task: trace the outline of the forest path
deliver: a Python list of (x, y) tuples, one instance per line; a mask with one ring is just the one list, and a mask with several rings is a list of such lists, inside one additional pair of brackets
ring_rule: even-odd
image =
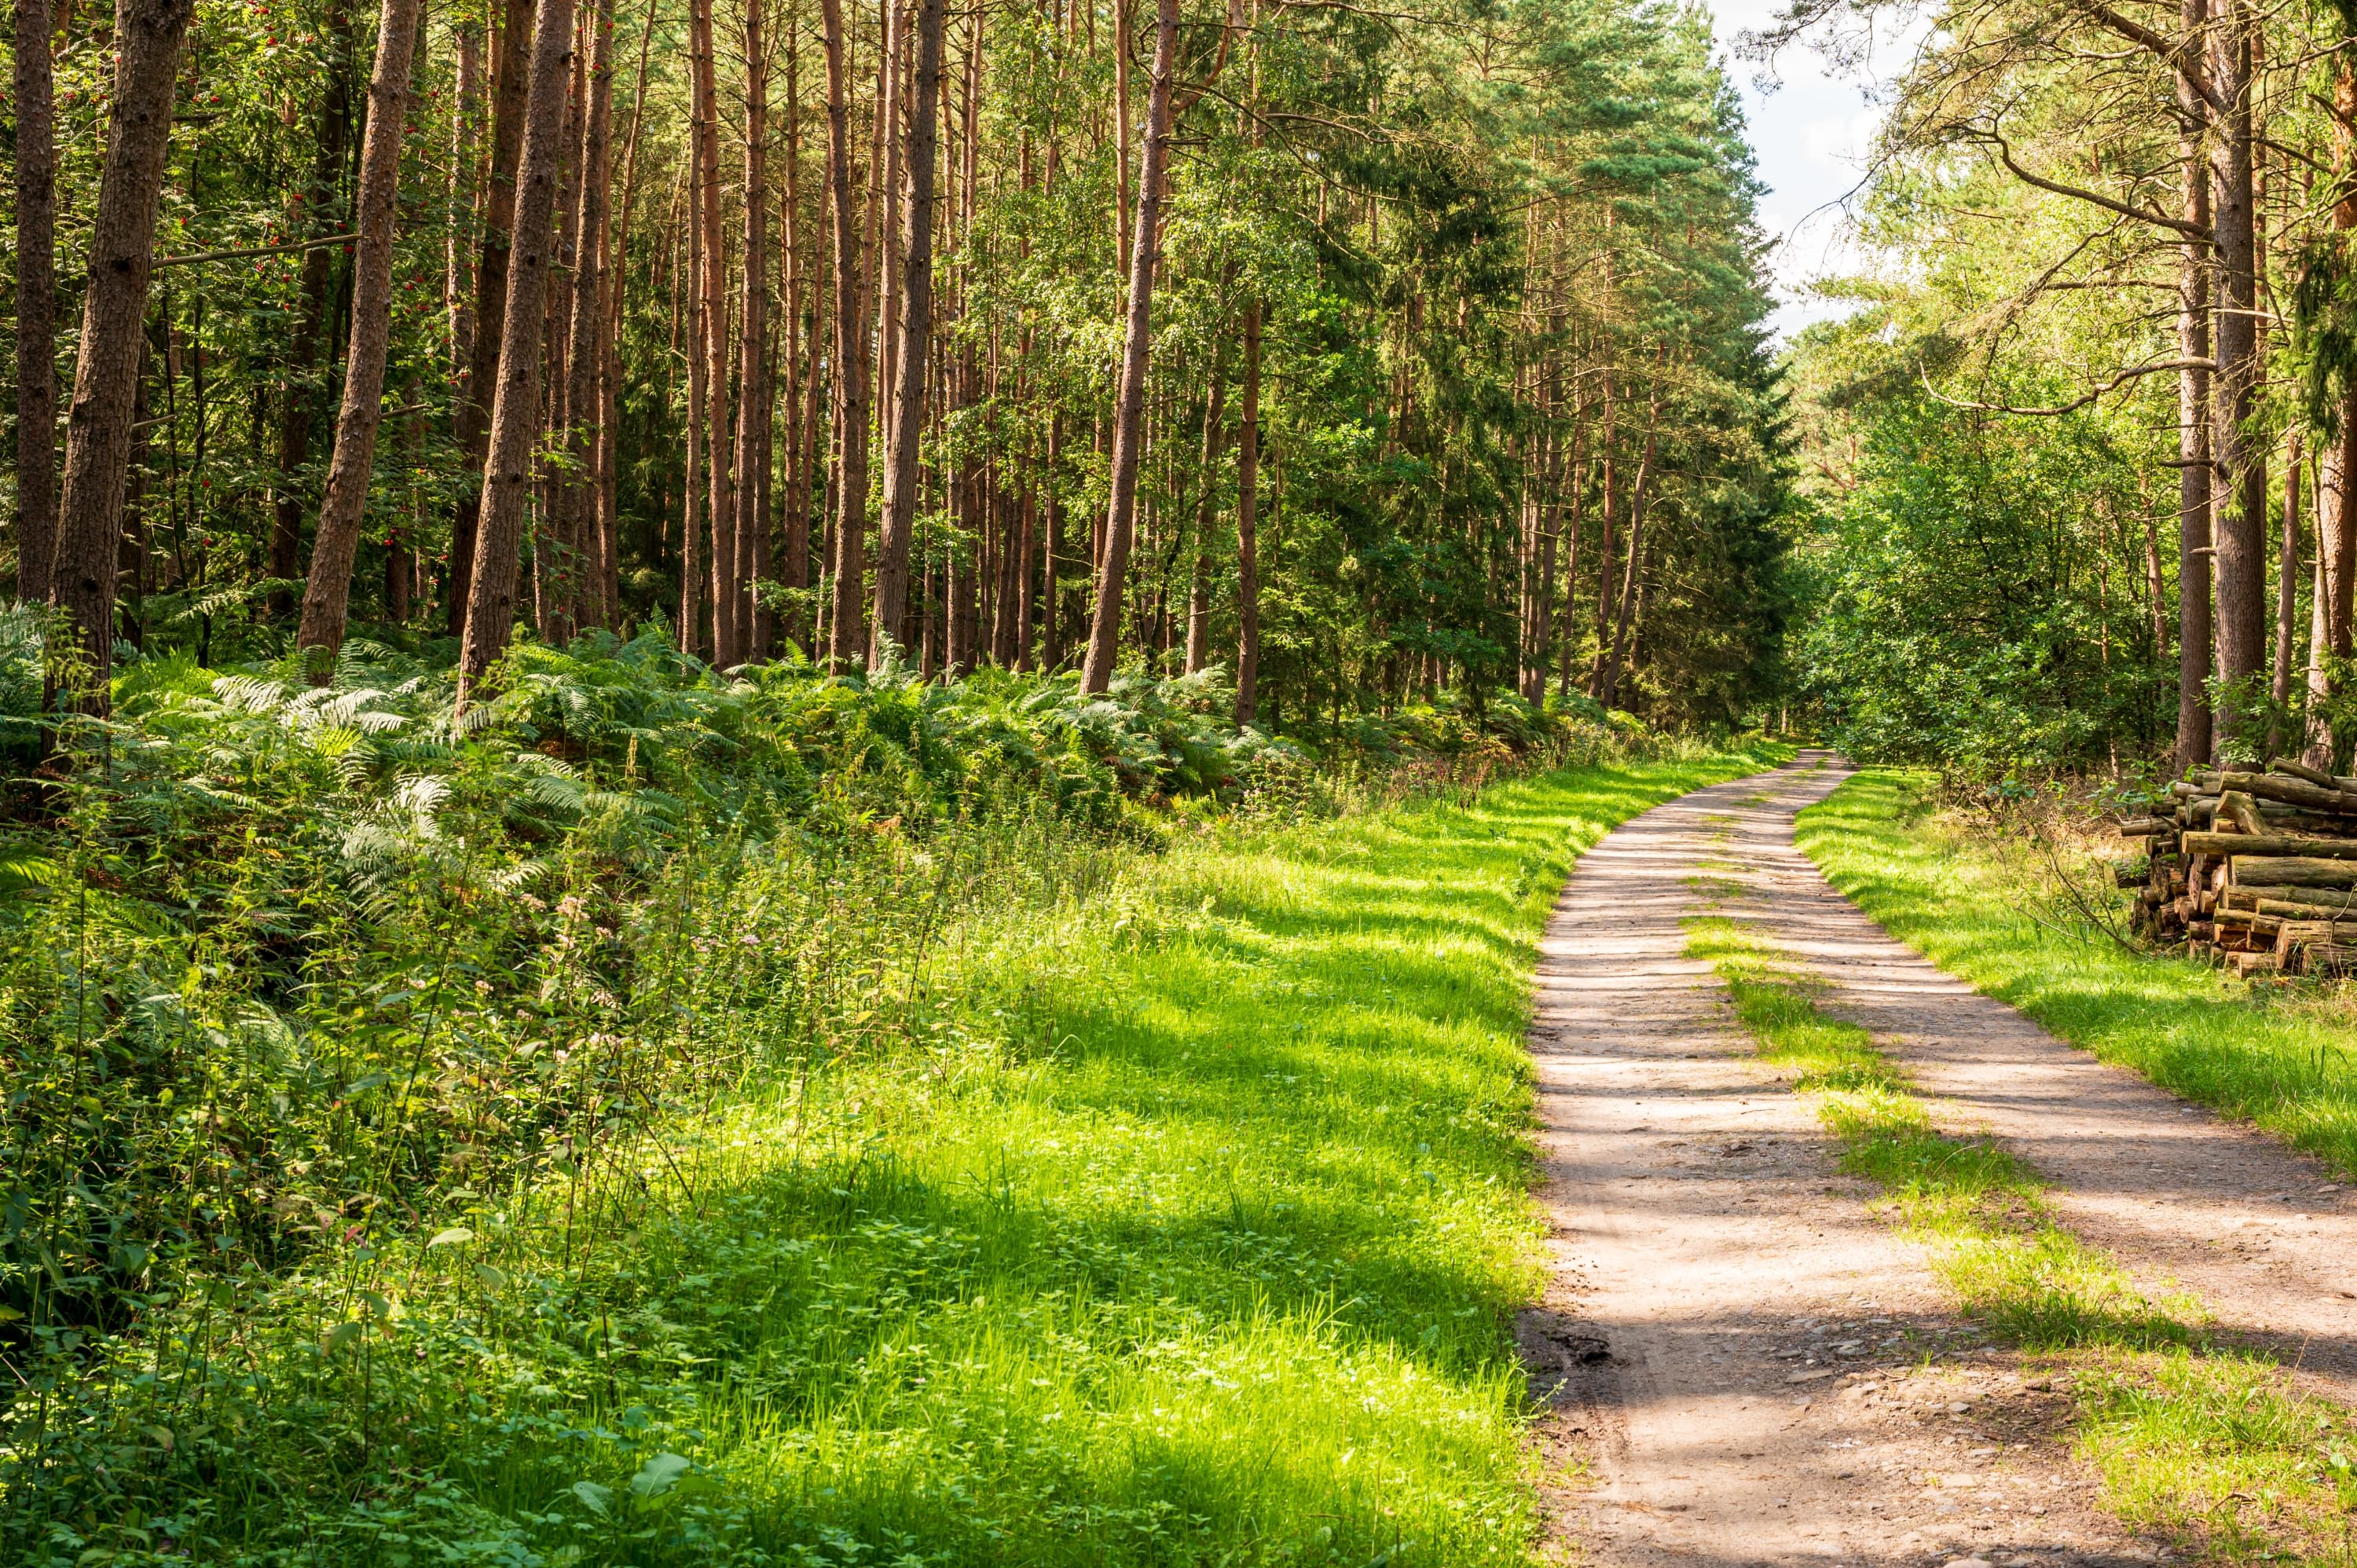
[(1793, 817), (1848, 777), (1829, 755), (1804, 753), (1792, 767), (1697, 791), (1628, 822), (1583, 856), (1544, 938), (1531, 1045), (1538, 1079), (1554, 1265), (1547, 1302), (1521, 1325), (1525, 1355), (1555, 1393), (1541, 1440), (1558, 1462), (1591, 1464), (1593, 1485), (1559, 1495), (1565, 1530), (1599, 1564), (1943, 1563), (1961, 1557), (2048, 1565), (2153, 1562), (2159, 1552), (2095, 1508), (2095, 1477), (2067, 1446), (2072, 1402), (1962, 1322), (1916, 1246), (1869, 1210), (1874, 1187), (1840, 1172), (1835, 1143), (1785, 1075), (1760, 1062), (1707, 962), (1684, 957), (1685, 920), (1727, 915), (1802, 961), (1827, 985), (1819, 1005), (1866, 1026), (1911, 1077), (1943, 1132), (1994, 1134), (2050, 1181), (2059, 1219), (2115, 1256), (2147, 1291), (2190, 1290), (2223, 1328), (2273, 1347), (2313, 1386), (2347, 1399), (2357, 1353), (2357, 1304), (2349, 1297), (2357, 1219), (2324, 1167), (2062, 1044), (2007, 1005), (1976, 994), (1890, 938), (1830, 887), (1793, 843)]

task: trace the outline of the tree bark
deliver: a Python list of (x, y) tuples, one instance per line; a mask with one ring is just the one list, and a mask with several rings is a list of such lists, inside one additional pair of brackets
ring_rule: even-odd
[[(2211, 356), (2210, 287), (2205, 242), (2188, 235), (2179, 245), (2179, 332), (2181, 357), (2190, 363), (2179, 373), (2179, 696), (2176, 761), (2179, 772), (2210, 759), (2214, 729), (2207, 684), (2211, 668), (2212, 489), (2209, 372), (2197, 367)], [(2184, 219), (2205, 230), (2210, 224), (2210, 191), (2201, 127), (2206, 115), (2205, 102), (2187, 71), (2178, 72)], [(2198, 38), (2206, 17), (2206, 0), (2182, 0), (2182, 27), (2187, 38)]]
[(881, 660), (885, 643), (899, 627), (906, 609), (914, 520), (920, 487), (919, 456), (926, 416), (926, 392), (931, 365), (934, 186), (936, 177), (938, 103), (945, 12), (944, 0), (919, 0), (906, 155), (905, 246), (899, 277), (900, 317), (892, 363), (894, 371), (874, 595), (874, 639), (868, 651), (871, 669)]
[(856, 662), (865, 651), (862, 627), (865, 508), (867, 487), (868, 360), (866, 346), (859, 245), (859, 215), (853, 191), (848, 111), (849, 67), (842, 0), (822, 0), (828, 121), (828, 165), (834, 264), (834, 318), (833, 421), (837, 455), (834, 484), (834, 546), (833, 599), (827, 653), (829, 668), (839, 671)]
[(1202, 491), (1197, 511), (1194, 551), (1190, 573), (1184, 669), (1189, 675), (1200, 671), (1210, 660), (1211, 562), (1210, 542), (1217, 514), (1218, 484), (1217, 478), (1224, 436), (1225, 387), (1222, 369), (1215, 359), (1207, 402), (1200, 465)]
[[(2228, 14), (2212, 34), (2212, 80), (2227, 106), (2211, 140), (2219, 298), (2215, 335), (2219, 372), (2213, 413), (2213, 450), (2222, 486), (2216, 499), (2214, 532), (2218, 673), (2222, 683), (2247, 682), (2266, 672), (2267, 660), (2266, 566), (2267, 490), (2265, 456), (2247, 431), (2265, 368), (2257, 317), (2252, 50), (2255, 25), (2244, 0), (2223, 0)], [(2230, 737), (2256, 716), (2230, 711), (2218, 714)]]
[(1236, 723), (1244, 726), (1256, 719), (1260, 627), (1257, 523), (1261, 335), (1261, 305), (1255, 299), (1245, 306), (1243, 339), (1243, 376), (1239, 413), (1237, 514), (1238, 543), (1238, 650), (1236, 677)]
[(476, 178), (477, 146), (481, 110), (481, 40), (474, 24), (461, 21), (454, 28), (456, 74), (445, 253), (445, 306), (449, 320), (451, 375), (461, 377), (471, 363), (476, 328), (471, 242), (480, 198)]
[(712, 0), (690, 0), (694, 137), (700, 163), (692, 208), (705, 262), (700, 276), (702, 331), (691, 350), (705, 359), (708, 456), (706, 502), (711, 542), (710, 588), (714, 665), (727, 668), (742, 661), (736, 575), (734, 491), (729, 480), (730, 425), (728, 415), (728, 314), (726, 302), (726, 254), (723, 239), (719, 166), (718, 117)]
[(118, 0), (115, 38), (118, 51), (102, 170), (90, 246), (89, 277), (69, 417), (57, 554), (48, 603), (71, 616), (81, 668), (64, 672), (53, 659), (45, 683), (51, 691), (69, 684), (84, 712), (104, 713), (108, 701), (118, 553), (141, 360), (145, 348), (147, 293), (180, 53), (194, 0)]
[(702, 180), (700, 143), (691, 135), (688, 149), (687, 206), (683, 216), (687, 254), (685, 285), (689, 378), (681, 545), (680, 650), (692, 659), (707, 646), (701, 638), (705, 578), (700, 543), (705, 532), (701, 520), (708, 513), (703, 484), (709, 362), (699, 348), (704, 339), (705, 295), (702, 285), (704, 251), (695, 193)]
[(1103, 569), (1100, 582), (1081, 689), (1093, 695), (1107, 691), (1115, 668), (1125, 574), (1135, 524), (1135, 495), (1144, 428), (1144, 392), (1151, 346), (1151, 297), (1159, 236), (1159, 211), (1169, 137), (1178, 14), (1177, 0), (1157, 0), (1157, 36), (1136, 195), (1136, 218), (1132, 242), (1122, 374), (1116, 408)]
[[(2277, 577), (2278, 587), (2270, 694), (2278, 709), (2289, 704), (2297, 639), (2297, 605), (2302, 552), (2300, 518), (2302, 503), (2300, 481), (2303, 458), (2299, 431), (2295, 427), (2286, 435), (2285, 472)], [(2283, 748), (2284, 736), (2272, 735), (2270, 756)]]
[(739, 505), (733, 577), (737, 597), (733, 611), (738, 629), (739, 660), (765, 658), (769, 651), (768, 614), (758, 607), (758, 582), (768, 564), (767, 518), (760, 503), (771, 438), (773, 403), (769, 372), (766, 145), (768, 131), (767, 62), (759, 0), (746, 0), (742, 42), (745, 76), (745, 121), (741, 319), (734, 493)]
[(55, 138), (49, 0), (17, 0), (15, 15), (16, 144), (14, 148), (17, 231), (16, 267), (17, 595), (26, 604), (46, 602), (56, 561), (59, 521), (56, 438)]
[(571, 463), (558, 477), (556, 534), (565, 553), (559, 563), (560, 592), (566, 597), (566, 618), (576, 628), (595, 625), (603, 618), (605, 564), (598, 532), (596, 431), (602, 424), (601, 368), (606, 360), (603, 245), (608, 225), (614, 0), (600, 0), (590, 27), (574, 230), (576, 260), (569, 300), (565, 445)]
[(394, 210), (421, 0), (383, 0), (375, 61), (370, 88), (357, 200), (352, 316), (339, 416), (296, 640), (297, 649), (326, 653), (308, 671), (313, 683), (325, 685), (333, 674), (333, 658), (345, 636), (350, 581), (371, 483), (389, 343)]
[(540, 0), (533, 31), (526, 109), (514, 207), (514, 248), (508, 260), (508, 295), (503, 303), (501, 342), (460, 661), (456, 714), (463, 715), (470, 697), (505, 650), (512, 631), (522, 529), (531, 474), (532, 449), (538, 428), (544, 306), (573, 46), (574, 0)]
[(478, 480), (472, 495), (455, 508), (449, 561), (448, 632), (462, 636), (472, 599), (471, 576), (477, 553), (478, 525), (497, 385), (500, 377), (518, 189), (517, 174), (524, 134), (534, 9), (533, 0), (504, 0), (501, 29), (495, 50), (492, 144), (476, 276), (474, 347), (454, 420), (454, 435), (466, 472)]

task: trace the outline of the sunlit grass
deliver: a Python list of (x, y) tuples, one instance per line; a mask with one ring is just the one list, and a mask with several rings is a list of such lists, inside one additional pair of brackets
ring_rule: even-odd
[(1834, 885), (1887, 929), (1975, 989), (2018, 1007), (2060, 1036), (2190, 1099), (2251, 1121), (2291, 1144), (2357, 1174), (2357, 1065), (2346, 1023), (2252, 992), (2244, 983), (2178, 959), (2129, 952), (2097, 932), (2078, 940), (2031, 919), (2007, 869), (1922, 810), (1929, 780), (1894, 769), (1861, 772), (1798, 818), (1798, 843)]
[(1796, 1073), (1795, 1089), (1816, 1095), (1819, 1117), (1838, 1141), (1843, 1169), (1875, 1182), (1908, 1234), (1925, 1244), (1932, 1269), (1963, 1312), (2020, 1349), (2070, 1370), (2078, 1405), (2077, 1445), (2102, 1475), (2106, 1505), (2129, 1523), (2174, 1532), (2235, 1560), (2296, 1552), (2303, 1561), (2342, 1561), (2351, 1507), (2357, 1499), (2357, 1429), (2346, 1411), (2296, 1393), (2273, 1360), (2211, 1344), (2199, 1301), (2145, 1294), (2118, 1264), (2058, 1223), (2037, 1173), (1996, 1144), (1946, 1134), (1865, 1028), (1819, 1009), (1816, 986), (1802, 965), (1735, 921), (1714, 918), (1689, 921), (1687, 953), (1713, 962), (1764, 1060)]
[(1537, 936), (1575, 856), (1624, 818), (1694, 788), (1770, 764), (1760, 756), (1594, 768), (1318, 825), (1208, 831), (1049, 917), (1028, 907), (945, 935), (944, 973), (988, 977), (960, 995), (910, 995), (909, 1006), (943, 1010), (930, 1049), (834, 1061), (726, 1090), (709, 1122), (597, 1155), (630, 1180), (489, 1195), (468, 1224), (408, 1258), (325, 1262), (243, 1302), (233, 1355), (191, 1316), (158, 1316), (152, 1384), (116, 1387), (125, 1440), (8, 1517), (72, 1560), (85, 1551), (252, 1562), (1191, 1563), (1522, 1563), (1536, 1527), (1511, 1321), (1542, 1283), (1541, 1226), (1528, 1197), (1532, 1082), (1523, 1039)]

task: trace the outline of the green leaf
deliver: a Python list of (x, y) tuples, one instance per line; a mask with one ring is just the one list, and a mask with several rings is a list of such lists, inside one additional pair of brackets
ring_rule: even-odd
[(453, 1227), (442, 1230), (429, 1240), (428, 1247), (433, 1248), (467, 1244), (476, 1240), (475, 1232), (466, 1227)]
[(643, 1498), (658, 1498), (670, 1490), (691, 1467), (692, 1462), (683, 1456), (665, 1451), (648, 1460), (630, 1482), (632, 1492)]
[(594, 1482), (583, 1480), (575, 1482), (571, 1488), (574, 1495), (590, 1510), (600, 1517), (608, 1517), (612, 1492), (610, 1488)]

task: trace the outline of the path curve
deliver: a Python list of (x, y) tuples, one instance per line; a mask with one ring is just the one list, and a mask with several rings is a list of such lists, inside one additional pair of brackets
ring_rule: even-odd
[(1963, 1554), (2042, 1563), (2150, 1563), (2159, 1552), (2095, 1509), (2092, 1476), (2058, 1438), (2071, 1412), (2067, 1392), (2030, 1385), (1952, 1312), (1918, 1250), (1869, 1211), (1870, 1187), (1844, 1176), (1810, 1106), (1755, 1055), (1707, 964), (1684, 957), (1686, 918), (1731, 914), (1807, 962), (1830, 987), (1822, 1004), (1867, 1026), (1912, 1076), (1943, 1129), (1999, 1137), (2051, 1181), (2062, 1221), (2115, 1255), (2146, 1289), (2190, 1288), (2224, 1327), (2271, 1346), (2325, 1392), (2357, 1392), (2357, 1301), (2349, 1297), (2357, 1220), (2323, 1166), (2061, 1043), (2009, 1007), (1976, 994), (1891, 939), (1828, 886), (1793, 843), (1793, 816), (1849, 777), (1828, 754), (1805, 753), (1792, 767), (1699, 790), (1630, 822), (1583, 855), (1542, 940), (1533, 1033), (1554, 1270), (1547, 1301), (1521, 1325), (1524, 1354), (1555, 1407), (1540, 1435), (1555, 1456), (1595, 1473), (1554, 1496), (1587, 1560), (1603, 1564), (1939, 1563)]

